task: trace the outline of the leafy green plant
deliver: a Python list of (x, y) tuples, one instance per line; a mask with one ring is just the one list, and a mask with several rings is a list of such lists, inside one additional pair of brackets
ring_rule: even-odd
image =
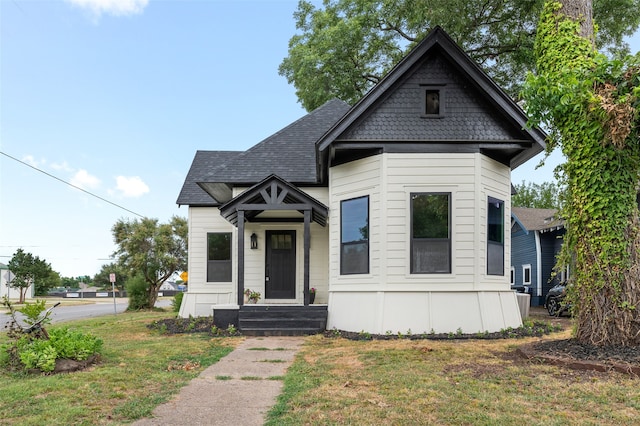
[[(16, 311), (20, 312), (25, 315), (24, 322), (30, 325), (34, 324), (38, 321), (41, 313), (45, 311), (46, 307), (46, 300), (37, 300), (33, 303), (25, 302), (23, 307), (22, 307)], [(42, 323), (44, 325), (51, 322), (50, 318), (46, 318)]]
[(640, 345), (640, 323), (636, 307), (640, 306), (640, 293), (636, 289), (640, 276), (640, 224), (637, 200), (637, 190), (640, 177), (640, 113), (640, 56), (630, 57), (622, 61), (609, 59), (594, 48), (592, 41), (593, 29), (583, 28), (584, 20), (571, 16), (571, 11), (556, 1), (547, 1), (538, 26), (535, 49), (538, 73), (529, 75), (523, 95), (532, 124), (544, 126), (552, 130), (547, 145), (547, 153), (559, 146), (567, 160), (558, 171), (557, 176), (567, 188), (561, 216), (565, 219), (566, 232), (557, 266), (571, 265), (572, 275), (567, 297), (573, 308), (577, 324), (576, 338), (581, 342), (597, 345)]
[(136, 310), (145, 309), (148, 305), (148, 298), (149, 286), (142, 275), (137, 275), (126, 281), (125, 286), (129, 300), (129, 304), (127, 310)]
[(81, 361), (87, 360), (90, 357), (99, 353), (102, 347), (103, 341), (89, 334), (83, 334), (79, 332), (72, 331), (65, 327), (62, 328), (52, 329), (49, 333), (50, 339), (34, 339), (27, 335), (22, 336), (17, 342), (18, 355), (23, 366), (26, 370), (36, 369), (46, 372), (52, 372), (55, 368), (57, 359), (67, 359)]
[(176, 293), (172, 301), (172, 308), (175, 313), (179, 312), (184, 295), (184, 293), (180, 292)]

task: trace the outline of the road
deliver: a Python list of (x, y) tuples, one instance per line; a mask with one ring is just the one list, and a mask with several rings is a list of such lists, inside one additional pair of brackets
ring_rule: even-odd
[[(59, 306), (53, 309), (51, 317), (53, 323), (75, 320), (79, 319), (109, 315), (116, 315), (125, 311), (128, 304), (128, 299), (116, 299), (115, 310), (113, 300), (108, 301), (102, 300), (96, 303), (85, 304), (73, 306)], [(10, 319), (9, 315), (5, 313), (0, 313), (0, 331), (5, 331), (5, 327), (8, 323)], [(156, 302), (156, 307), (166, 307), (171, 305), (171, 300), (163, 299)]]

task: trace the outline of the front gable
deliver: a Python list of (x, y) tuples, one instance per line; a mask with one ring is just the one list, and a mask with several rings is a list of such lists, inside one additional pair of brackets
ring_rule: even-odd
[[(438, 49), (436, 49), (415, 65), (405, 78), (397, 82), (396, 87), (384, 101), (380, 100), (354, 122), (337, 140), (362, 141), (468, 141), (517, 141), (530, 144), (526, 135), (521, 129), (510, 123), (498, 109), (453, 66)], [(441, 113), (430, 117), (425, 114), (425, 94), (429, 91), (440, 91), (439, 98)]]
[[(545, 134), (539, 129), (526, 129), (527, 118), (521, 108), (480, 69), (441, 28), (437, 27), (420, 43), (316, 143), (318, 154), (318, 173), (322, 180), (326, 179), (328, 167), (384, 152), (415, 153), (482, 153), (512, 169), (544, 150)], [(439, 104), (435, 114), (426, 107), (429, 93), (436, 93)]]

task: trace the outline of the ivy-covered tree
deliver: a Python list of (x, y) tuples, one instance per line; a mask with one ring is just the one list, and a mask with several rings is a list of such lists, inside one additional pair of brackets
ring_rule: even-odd
[[(301, 0), (294, 15), (298, 33), (290, 39), (288, 54), (279, 67), (279, 73), (295, 86), (297, 96), (303, 107), (309, 111), (336, 97), (353, 105), (396, 64), (414, 44), (418, 42), (436, 25), (443, 27), (466, 52), (505, 89), (516, 97), (527, 72), (534, 69), (533, 41), (544, 0), (324, 0), (321, 7), (316, 7), (311, 1)], [(593, 0), (593, 13), (599, 25), (597, 45), (610, 51), (624, 51), (626, 47), (622, 37), (632, 34), (640, 23), (640, 0)]]
[(45, 261), (36, 256), (21, 249), (17, 249), (12, 258), (8, 263), (8, 269), (15, 275), (9, 284), (10, 287), (19, 289), (19, 302), (22, 303), (24, 302), (27, 289), (32, 285), (36, 288), (42, 288), (46, 292), (48, 280), (50, 280), (53, 272), (50, 265)]
[(637, 194), (640, 175), (640, 54), (622, 61), (609, 60), (595, 48), (590, 0), (547, 1), (538, 28), (535, 50), (537, 61), (537, 74), (529, 76), (524, 94), (533, 124), (542, 124), (552, 128), (548, 151), (560, 147), (567, 160), (562, 167), (562, 175), (568, 189), (563, 215), (567, 230), (564, 241), (561, 263), (573, 263), (569, 297), (577, 320), (576, 337), (579, 342), (597, 345), (640, 345), (640, 222), (638, 218)]
[(188, 228), (186, 219), (175, 216), (167, 224), (160, 224), (157, 219), (146, 218), (131, 221), (119, 220), (112, 228), (115, 243), (118, 247), (114, 255), (118, 259), (118, 263), (125, 268), (130, 277), (142, 276), (147, 285), (147, 308), (154, 308), (160, 286), (177, 270), (185, 270), (187, 261), (187, 244)]
[(527, 183), (523, 181), (519, 184), (514, 185), (516, 193), (512, 196), (511, 205), (517, 207), (535, 208), (556, 209), (560, 209), (562, 203), (563, 191), (560, 185), (553, 182), (544, 182), (540, 184), (531, 182)]

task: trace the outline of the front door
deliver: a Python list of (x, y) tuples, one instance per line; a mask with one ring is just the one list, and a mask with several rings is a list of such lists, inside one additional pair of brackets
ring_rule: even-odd
[(296, 257), (295, 243), (296, 239), (296, 231), (291, 230), (289, 231), (266, 231), (266, 256), (265, 287), (265, 299), (295, 299), (295, 279), (296, 273), (295, 269)]

